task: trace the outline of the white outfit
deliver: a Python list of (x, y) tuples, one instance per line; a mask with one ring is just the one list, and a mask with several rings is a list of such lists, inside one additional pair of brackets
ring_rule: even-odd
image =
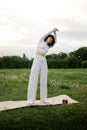
[[(35, 103), (36, 97), (37, 88), (39, 73), (40, 75), (40, 98), (42, 102), (45, 102), (47, 99), (47, 69), (48, 71), (47, 66), (47, 62), (45, 56), (36, 55), (33, 62), (31, 69), (29, 81), (28, 90), (27, 99), (28, 103)], [(44, 40), (47, 36), (53, 32), (54, 32), (54, 29), (48, 33), (41, 38), (38, 45), (37, 50), (37, 52), (41, 52), (45, 54), (48, 52), (49, 47), (45, 41)], [(55, 40), (56, 42), (56, 32), (54, 35)]]

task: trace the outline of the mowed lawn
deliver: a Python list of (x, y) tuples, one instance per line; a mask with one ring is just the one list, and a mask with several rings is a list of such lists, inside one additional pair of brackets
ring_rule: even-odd
[[(48, 97), (59, 96), (57, 95), (66, 94), (80, 103), (76, 104), (56, 105), (54, 106), (39, 106), (22, 108), (13, 110), (9, 110), (0, 112), (0, 130), (6, 130), (10, 129), (15, 130), (30, 130), (34, 129), (39, 130), (39, 129), (44, 130), (58, 130), (56, 129), (63, 130), (68, 130), (66, 129), (73, 130), (86, 130), (87, 126), (87, 69), (49, 69), (48, 72)], [(0, 101), (17, 100), (26, 100), (27, 98), (27, 92), (30, 69), (0, 69)], [(40, 99), (40, 89), (39, 91), (40, 82), (38, 82), (37, 99)]]

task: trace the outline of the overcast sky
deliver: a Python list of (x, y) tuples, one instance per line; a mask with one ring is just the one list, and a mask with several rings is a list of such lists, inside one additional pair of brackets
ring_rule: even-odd
[(80, 47), (87, 47), (87, 0), (0, 0), (0, 56), (9, 55), (17, 55), (22, 56), (24, 52), (28, 57), (34, 57), (36, 48), (39, 40), (43, 35), (51, 30), (56, 27), (60, 30), (57, 34), (57, 42), (55, 46), (49, 50), (48, 54), (55, 53), (63, 52), (68, 53), (77, 49)]

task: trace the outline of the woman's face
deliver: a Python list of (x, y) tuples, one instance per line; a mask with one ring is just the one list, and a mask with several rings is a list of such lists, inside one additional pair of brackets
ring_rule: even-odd
[(53, 38), (52, 37), (48, 37), (46, 41), (49, 45), (50, 44), (53, 42)]

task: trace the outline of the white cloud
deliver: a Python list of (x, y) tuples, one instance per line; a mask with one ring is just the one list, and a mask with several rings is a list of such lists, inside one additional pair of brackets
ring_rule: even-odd
[[(87, 1), (85, 0), (58, 0), (1, 0), (0, 3), (0, 55), (6, 55), (10, 54), (11, 55), (14, 51), (15, 56), (16, 54), (20, 55), (24, 52), (28, 54), (28, 56), (29, 56), (33, 55), (37, 44), (39, 39), (47, 32), (53, 28), (56, 27), (61, 31), (59, 32), (58, 33), (58, 41), (57, 46), (56, 46), (50, 50), (49, 49), (49, 53), (53, 52), (55, 53), (61, 51), (68, 52), (72, 50), (76, 49), (82, 46), (87, 46), (87, 36), (86, 38), (87, 32), (87, 14), (86, 16), (87, 8)], [(66, 43), (66, 47), (64, 46)]]

